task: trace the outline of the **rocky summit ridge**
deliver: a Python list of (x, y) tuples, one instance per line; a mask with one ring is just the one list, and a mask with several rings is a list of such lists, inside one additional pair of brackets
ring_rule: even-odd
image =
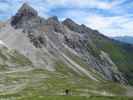
[[(56, 16), (48, 18), (47, 20), (43, 19), (40, 18), (37, 13), (33, 8), (26, 4), (23, 4), (23, 5), (18, 11), (16, 15), (12, 17), (11, 25), (16, 28), (18, 28), (22, 29), (27, 32), (28, 36), (28, 37), (33, 45), (36, 49), (41, 48), (45, 48), (49, 50), (47, 51), (52, 51), (55, 55), (57, 52), (64, 52), (61, 50), (59, 51), (60, 47), (61, 49), (63, 48), (64, 50), (64, 45), (68, 46), (68, 48), (70, 48), (74, 51), (83, 56), (84, 56), (84, 59), (89, 60), (87, 63), (91, 66), (98, 71), (102, 71), (100, 72), (105, 74), (103, 75), (107, 78), (106, 79), (112, 80), (116, 80), (121, 82), (124, 83), (124, 79), (120, 72), (118, 70), (114, 70), (113, 66), (114, 67), (116, 67), (115, 69), (117, 68), (116, 66), (111, 60), (108, 55), (103, 51), (98, 51), (100, 52), (99, 55), (95, 55), (100, 57), (94, 57), (94, 55), (90, 52), (92, 48), (92, 52), (96, 52), (93, 50), (95, 47), (89, 35), (93, 35), (94, 31), (88, 28), (84, 25), (79, 25), (75, 23), (75, 22), (68, 18), (62, 22), (59, 22), (58, 18)], [(46, 33), (44, 29), (43, 31), (40, 30), (44, 28), (48, 28), (45, 30), (50, 30), (47, 32)], [(52, 47), (51, 48), (47, 48), (48, 45)], [(89, 48), (87, 47), (88, 44), (91, 47)], [(53, 49), (57, 49), (55, 51), (51, 50)], [(85, 30), (86, 28), (86, 32)]]

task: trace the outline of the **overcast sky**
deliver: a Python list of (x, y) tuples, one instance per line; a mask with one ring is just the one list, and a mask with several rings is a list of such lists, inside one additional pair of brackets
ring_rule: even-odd
[(84, 24), (91, 28), (99, 30), (102, 33), (108, 36), (125, 36), (123, 35), (133, 36), (133, 0), (0, 0), (0, 20), (6, 20), (16, 13), (16, 12), (24, 2), (26, 2), (33, 7), (38, 11), (40, 16), (44, 16), (46, 18), (50, 16), (54, 16), (54, 15), (58, 16), (60, 20), (64, 20), (66, 18), (70, 18), (80, 24)]

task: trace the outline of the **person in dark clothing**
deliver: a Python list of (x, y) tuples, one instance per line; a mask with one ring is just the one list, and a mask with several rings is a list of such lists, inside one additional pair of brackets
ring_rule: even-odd
[(68, 89), (65, 90), (65, 95), (69, 95), (70, 94), (70, 90)]

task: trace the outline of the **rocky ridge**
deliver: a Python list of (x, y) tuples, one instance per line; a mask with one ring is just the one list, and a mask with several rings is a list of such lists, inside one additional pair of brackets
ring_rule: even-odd
[[(91, 29), (84, 25), (79, 25), (70, 19), (67, 19), (62, 22), (60, 22), (56, 16), (47, 19), (41, 18), (33, 8), (26, 4), (24, 4), (18, 11), (16, 15), (12, 17), (11, 22), (11, 26), (9, 27), (14, 27), (13, 31), (23, 30), (17, 35), (23, 35), (23, 38), (26, 38), (26, 41), (22, 40), (21, 42), (26, 42), (22, 45), (28, 44), (30, 45), (26, 47), (28, 48), (23, 47), (28, 50), (27, 51), (21, 48), (22, 53), (28, 57), (37, 66), (43, 67), (45, 64), (49, 70), (52, 67), (54, 70), (54, 65), (51, 65), (53, 59), (57, 58), (59, 55), (62, 56), (62, 51), (64, 54), (65, 49), (64, 45), (76, 52), (80, 58), (84, 59), (87, 64), (88, 68), (90, 67), (94, 69), (103, 74), (104, 78), (108, 80), (113, 80), (117, 81), (121, 83), (125, 83), (126, 81), (123, 76), (121, 72), (120, 73), (116, 66), (113, 62), (107, 53), (103, 51), (97, 51), (97, 46), (93, 43), (92, 36), (96, 35), (100, 35), (98, 31), (97, 33), (96, 31)], [(48, 53), (48, 57), (44, 57), (47, 55), (42, 54), (45, 52), (46, 54), (46, 50)], [(14, 49), (18, 49), (18, 46), (15, 47), (13, 46)], [(37, 56), (37, 54), (39, 55), (41, 56)], [(29, 49), (34, 49), (32, 50)]]

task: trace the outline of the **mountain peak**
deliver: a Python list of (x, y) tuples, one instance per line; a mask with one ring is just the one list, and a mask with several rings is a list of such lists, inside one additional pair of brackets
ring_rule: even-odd
[(76, 25), (77, 26), (79, 24), (75, 24), (77, 23), (72, 20), (73, 19), (68, 18), (64, 20), (63, 23), (64, 24), (68, 25), (69, 24)]
[(66, 26), (73, 31), (80, 33), (81, 33), (82, 30), (81, 29), (80, 25), (73, 21), (72, 19), (68, 18), (66, 19), (62, 22), (65, 26)]
[(18, 11), (15, 16), (13, 16), (11, 21), (11, 25), (17, 27), (19, 23), (20, 24), (21, 24), (28, 21), (29, 19), (34, 18), (38, 16), (38, 14), (36, 10), (26, 3), (24, 3)]
[(25, 8), (30, 7), (29, 4), (25, 3), (24, 3), (21, 8)]
[(38, 14), (36, 10), (26, 3), (25, 2), (19, 10), (18, 10), (17, 14), (23, 16), (27, 16), (32, 17), (33, 16), (37, 16)]
[(49, 18), (48, 17), (48, 21), (53, 21), (51, 22), (55, 21), (53, 22), (59, 22), (58, 17), (57, 16), (53, 16)]
[(78, 24), (71, 19), (69, 18), (68, 18), (64, 20), (63, 23), (63, 24), (67, 26), (71, 26), (75, 27), (80, 26)]

